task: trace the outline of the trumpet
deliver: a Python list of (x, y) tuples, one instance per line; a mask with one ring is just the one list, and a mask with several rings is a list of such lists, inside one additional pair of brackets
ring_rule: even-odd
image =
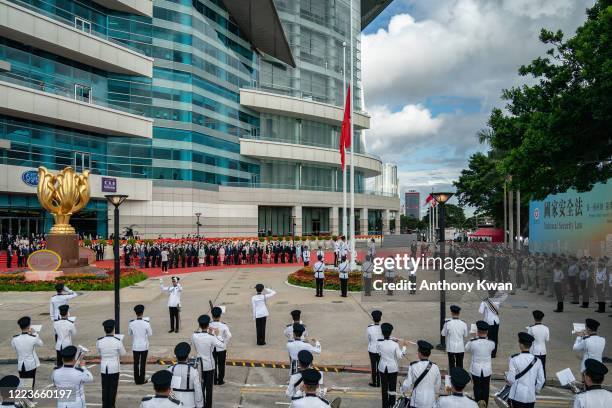
[(84, 355), (90, 351), (82, 345), (78, 345), (77, 350), (77, 357), (75, 361), (75, 366), (79, 365), (82, 358), (82, 357), (86, 356)]

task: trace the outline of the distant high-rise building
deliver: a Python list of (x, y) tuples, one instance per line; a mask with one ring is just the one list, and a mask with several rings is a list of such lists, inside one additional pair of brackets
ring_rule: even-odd
[(412, 217), (418, 219), (420, 218), (420, 193), (414, 190), (410, 190), (405, 193), (405, 215), (408, 217)]
[(397, 172), (397, 165), (390, 163), (384, 163), (382, 167), (382, 173), (374, 178), (374, 188), (375, 192), (383, 195), (388, 196), (399, 197), (399, 192)]

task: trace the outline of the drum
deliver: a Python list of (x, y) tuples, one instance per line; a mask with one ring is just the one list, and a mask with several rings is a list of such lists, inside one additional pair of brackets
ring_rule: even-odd
[(511, 385), (506, 384), (503, 389), (496, 393), (494, 398), (495, 402), (499, 408), (508, 408), (509, 406), (508, 402)]
[(409, 408), (410, 406), (410, 398), (405, 396), (402, 396), (397, 399), (393, 407), (394, 408)]

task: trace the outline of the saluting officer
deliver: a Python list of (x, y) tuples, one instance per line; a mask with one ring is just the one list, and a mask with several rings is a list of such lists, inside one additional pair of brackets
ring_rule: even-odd
[(269, 288), (265, 288), (263, 284), (259, 283), (255, 287), (257, 294), (252, 297), (252, 304), (253, 320), (255, 320), (256, 328), (257, 345), (261, 346), (266, 344), (265, 337), (267, 315), (269, 317), (269, 312), (267, 306), (267, 299), (275, 295), (275, 291)]
[(458, 367), (453, 367), (449, 372), (450, 374), (451, 388), (452, 394), (441, 396), (434, 406), (436, 408), (477, 408), (478, 404), (473, 400), (462, 393), (465, 387), (470, 381), (470, 376), (468, 372), (462, 368)]
[(102, 388), (102, 404), (103, 408), (111, 408), (115, 407), (116, 397), (120, 372), (120, 357), (126, 354), (121, 338), (116, 336), (114, 332), (115, 326), (115, 322), (112, 318), (103, 322), (105, 336), (98, 338), (96, 345), (100, 358), (100, 368)]
[(34, 389), (36, 373), (36, 369), (41, 365), (35, 349), (38, 345), (42, 347), (43, 343), (38, 334), (30, 327), (31, 323), (31, 319), (28, 315), (19, 319), (17, 322), (21, 330), (20, 334), (13, 336), (11, 341), (11, 345), (17, 354), (17, 358), (19, 378), (28, 379), (32, 378), (32, 389)]
[(487, 338), (487, 333), (490, 326), (484, 321), (479, 321), (476, 323), (477, 331), (477, 337), (470, 340), (465, 347), (465, 351), (472, 354), (470, 372), (472, 377), (474, 398), (478, 402), (482, 401), (488, 407), (491, 373), (492, 375), (491, 354), (496, 344)]
[(301, 310), (296, 309), (296, 310), (291, 311), (292, 323), (288, 324), (285, 329), (283, 333), (288, 340), (294, 339), (294, 335), (293, 328), (294, 324), (301, 324), (304, 328), (303, 336), (299, 339), (305, 340), (308, 335), (306, 328), (306, 326), (301, 319)]
[(304, 396), (299, 397), (292, 401), (290, 408), (324, 408), (330, 406), (329, 402), (318, 395), (319, 382), (321, 378), (321, 373), (314, 369), (310, 368), (303, 371), (302, 374)]
[(302, 350), (307, 350), (313, 353), (320, 354), (321, 350), (321, 345), (319, 341), (313, 339), (314, 345), (301, 340), (305, 329), (303, 325), (297, 323), (293, 325), (293, 332), (294, 334), (293, 339), (288, 340), (286, 347), (287, 347), (288, 352), (290, 360), (290, 373), (291, 375), (297, 372), (298, 368), (298, 353)]
[(316, 287), (316, 297), (323, 297), (324, 278), (324, 274), (326, 266), (323, 260), (323, 256), (319, 254), (317, 257), (317, 261), (314, 265), (314, 272)]
[(180, 278), (175, 276), (171, 277), (172, 285), (167, 287), (163, 285), (163, 281), (160, 277), (160, 288), (162, 292), (168, 292), (168, 304), (170, 320), (170, 328), (169, 333), (173, 332), (177, 333), (179, 332), (180, 316), (180, 306), (182, 291), (183, 290), (182, 286), (179, 282)]
[(395, 396), (389, 394), (389, 392), (395, 392), (397, 383), (397, 377), (399, 369), (398, 360), (404, 357), (406, 352), (405, 344), (401, 349), (398, 343), (390, 337), (394, 327), (389, 323), (383, 323), (381, 326), (381, 332), (384, 338), (377, 341), (377, 352), (380, 356), (378, 368), (381, 386), (382, 408), (392, 407), (395, 402)]
[(382, 315), (381, 310), (375, 310), (370, 313), (374, 322), (367, 327), (366, 333), (368, 341), (368, 352), (371, 365), (371, 382), (368, 384), (372, 387), (380, 387), (380, 376), (378, 370), (378, 365), (380, 358), (377, 345), (379, 340), (384, 339), (381, 329), (380, 323)]
[(346, 258), (346, 256), (341, 256), (341, 262), (338, 267), (339, 278), (340, 282), (341, 297), (347, 297), (348, 287), (349, 273), (350, 267), (349, 263)]
[(172, 374), (174, 380), (172, 385), (172, 389), (176, 399), (180, 400), (186, 408), (203, 408), (203, 397), (199, 374), (195, 367), (188, 363), (189, 354), (191, 350), (191, 346), (185, 342), (180, 342), (175, 347), (174, 352), (177, 359), (177, 363), (173, 365), (168, 369)]
[(520, 332), (518, 335), (520, 353), (512, 355), (509, 360), (509, 367), (506, 379), (511, 386), (508, 397), (510, 407), (517, 408), (532, 408), (535, 406), (536, 394), (539, 393), (544, 384), (544, 375), (542, 366), (540, 360), (529, 352), (529, 350), (534, 340), (533, 336), (525, 332)]
[(605, 339), (597, 334), (598, 327), (601, 326), (599, 322), (588, 317), (585, 321), (586, 328), (584, 335), (577, 337), (573, 346), (573, 351), (582, 351), (583, 353), (580, 370), (583, 372), (585, 368), (585, 361), (590, 358), (602, 362), (602, 357), (605, 346)]
[(150, 396), (144, 397), (141, 401), (140, 408), (172, 408), (181, 407), (184, 405), (178, 400), (171, 396), (172, 390), (171, 386), (173, 374), (166, 369), (155, 372), (150, 379), (153, 384), (155, 392), (155, 396)]
[(198, 317), (199, 328), (192, 336), (192, 343), (198, 356), (200, 363), (202, 390), (205, 408), (212, 408), (213, 389), (215, 365), (213, 354), (215, 348), (224, 346), (223, 341), (217, 337), (217, 331), (209, 327), (210, 320), (210, 316), (206, 315), (202, 315)]
[(208, 326), (217, 331), (217, 336), (223, 342), (222, 346), (215, 347), (213, 355), (215, 361), (214, 382), (215, 385), (224, 385), (225, 368), (227, 351), (227, 347), (232, 337), (232, 335), (227, 324), (221, 321), (220, 320), (222, 314), (222, 310), (220, 307), (216, 306), (212, 308), (211, 313), (213, 320)]
[[(302, 376), (302, 372), (307, 369), (312, 368), (311, 366), (313, 359), (313, 354), (306, 350), (301, 350), (298, 354), (298, 370), (296, 373), (291, 375), (286, 391), (286, 396), (294, 400), (305, 395), (302, 387), (303, 381)], [(318, 396), (324, 397), (325, 389), (319, 388)], [(323, 383), (323, 378), (322, 376), (319, 382), (319, 387), (322, 387)]]
[(15, 405), (15, 390), (19, 387), (20, 383), (20, 379), (16, 376), (12, 375), (8, 375), (1, 378), (0, 381), (0, 396), (2, 400), (2, 408), (17, 408), (17, 405)]
[(143, 318), (143, 314), (145, 309), (144, 305), (139, 304), (134, 307), (134, 311), (136, 315), (136, 319), (130, 320), (128, 328), (128, 332), (132, 338), (133, 366), (135, 384), (145, 384), (146, 365), (149, 346), (149, 339), (153, 334), (151, 326), (148, 318)]
[(429, 343), (420, 339), (417, 343), (418, 349), (417, 355), (419, 360), (410, 363), (406, 378), (401, 387), (402, 393), (406, 393), (409, 389), (412, 389), (412, 394), (410, 400), (410, 406), (417, 408), (428, 408), (433, 406), (436, 396), (441, 384), (441, 378), (439, 369), (437, 365), (429, 360), (433, 346)]
[(593, 359), (587, 359), (585, 362), (585, 370), (582, 374), (582, 378), (586, 388), (585, 391), (580, 393), (575, 396), (573, 408), (607, 408), (612, 406), (612, 393), (602, 388), (601, 385), (608, 371), (607, 367), (603, 363)]
[(61, 350), (66, 347), (72, 345), (72, 337), (76, 334), (76, 330), (74, 322), (68, 318), (69, 305), (66, 304), (59, 307), (60, 318), (54, 321), (54, 330), (56, 341), (55, 345), (56, 355), (56, 366), (60, 367), (62, 364)]
[(79, 295), (70, 289), (62, 283), (57, 283), (55, 287), (57, 293), (51, 297), (50, 302), (50, 317), (52, 321), (53, 321), (59, 318), (59, 308), (61, 305), (68, 304), (69, 300)]
[(534, 355), (539, 358), (542, 364), (545, 380), (546, 378), (546, 344), (549, 340), (549, 330), (547, 326), (541, 323), (544, 317), (544, 313), (538, 309), (532, 312), (534, 319), (534, 325), (528, 326), (528, 333), (534, 337), (534, 341), (530, 351)]
[(455, 366), (463, 368), (464, 349), (464, 338), (469, 335), (467, 324), (459, 318), (461, 308), (456, 305), (451, 305), (450, 308), (452, 318), (446, 321), (441, 332), (441, 335), (446, 337), (446, 348), (449, 364), (449, 372)]
[(75, 357), (77, 353), (77, 348), (73, 346), (68, 346), (61, 351), (62, 363), (62, 367), (56, 367), (52, 375), (52, 382), (57, 389), (72, 390), (71, 394), (62, 399), (58, 399), (57, 404), (57, 408), (81, 408), (86, 407), (84, 384), (93, 382), (93, 375), (88, 370), (85, 365), (85, 361), (81, 361), (79, 366), (76, 365)]
[(483, 315), (483, 320), (489, 324), (488, 338), (495, 343), (495, 347), (492, 353), (492, 358), (496, 358), (498, 339), (500, 320), (499, 313), (499, 309), (501, 305), (501, 301), (497, 300), (490, 296), (482, 301), (479, 308), (479, 313)]

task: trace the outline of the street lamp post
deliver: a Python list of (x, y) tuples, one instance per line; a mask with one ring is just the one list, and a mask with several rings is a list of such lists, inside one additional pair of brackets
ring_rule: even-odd
[(118, 195), (105, 195), (106, 199), (114, 206), (114, 241), (113, 245), (114, 249), (114, 286), (115, 320), (115, 332), (120, 334), (120, 267), (119, 244), (119, 206), (127, 199), (128, 195)]
[(296, 220), (296, 216), (294, 215), (291, 216), (292, 220), (292, 244), (294, 247), (295, 243), (295, 236)]
[(201, 224), (200, 223), (200, 218), (202, 214), (200, 212), (196, 212), (195, 215), (197, 219), (196, 224), (197, 233), (196, 231), (196, 236), (198, 239), (200, 235), (199, 232)]
[[(445, 204), (454, 193), (442, 192), (437, 193), (430, 193), (439, 205), (438, 214), (439, 219), (438, 224), (439, 228), (440, 256), (442, 258), (442, 262), (439, 277), (440, 282), (444, 282), (445, 278), (444, 257), (445, 259)], [(445, 322), (446, 314), (445, 290), (440, 290), (440, 332), (441, 332)], [(446, 347), (445, 342), (445, 337), (440, 334), (440, 343), (435, 347), (439, 350), (445, 350)]]

